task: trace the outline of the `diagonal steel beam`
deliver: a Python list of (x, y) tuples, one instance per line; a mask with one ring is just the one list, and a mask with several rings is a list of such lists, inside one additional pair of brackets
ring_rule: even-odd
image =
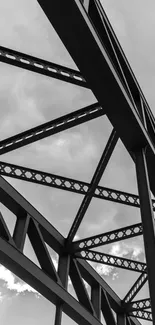
[[(41, 236), (46, 243), (56, 252), (61, 255), (64, 249), (65, 242), (65, 238), (42, 216), (29, 202), (4, 179), (0, 175), (0, 202), (6, 206), (11, 212), (17, 216), (22, 218), (25, 213), (31, 217), (35, 223), (37, 222), (39, 229), (41, 233)], [(95, 282), (99, 283), (102, 288), (106, 291), (109, 297), (111, 305), (113, 306), (114, 310), (118, 310), (121, 311), (121, 303), (120, 299), (106, 283), (95, 271), (89, 264), (83, 261), (78, 260), (78, 265), (83, 278), (91, 285), (94, 281)], [(11, 262), (8, 256), (8, 262), (9, 264), (5, 267), (9, 267), (9, 269), (15, 273), (18, 271), (18, 276), (21, 277), (23, 273), (20, 273), (20, 267), (16, 269), (16, 271), (12, 268), (13, 264), (12, 260), (14, 259), (14, 254), (12, 250), (9, 252), (9, 248), (13, 247), (12, 242), (9, 241), (10, 244), (5, 246), (5, 241), (9, 242), (8, 241), (8, 237), (5, 239), (4, 237), (4, 250), (6, 246), (8, 253), (12, 255)], [(18, 260), (19, 266), (21, 261), (19, 257), (22, 256), (22, 252), (16, 248), (16, 251), (19, 251), (20, 253), (17, 260)], [(3, 253), (3, 239), (2, 241), (2, 247), (0, 244), (0, 249)], [(4, 262), (7, 261), (7, 255), (5, 260), (4, 258)], [(0, 235), (4, 235), (2, 231)], [(21, 263), (21, 267), (25, 267), (22, 265)], [(1, 242), (1, 236), (0, 239)]]
[[(59, 283), (56, 283), (57, 279), (43, 271), (26, 257), (24, 255), (20, 248), (14, 246), (8, 239), (8, 237), (4, 238), (0, 238), (0, 262), (14, 273), (33, 287), (45, 297), (57, 306), (58, 302), (62, 305), (62, 310), (71, 318), (82, 325), (98, 325), (101, 323), (70, 295), (68, 293), (65, 288), (66, 278), (67, 275), (64, 274), (64, 260), (59, 262), (62, 263), (62, 268), (58, 270), (58, 277), (60, 277)], [(61, 255), (64, 249), (65, 240), (53, 226), (28, 202), (5, 180), (0, 175), (0, 201), (19, 218), (23, 218), (24, 214), (30, 216), (31, 224), (32, 226), (32, 219), (35, 226), (39, 244), (45, 252), (46, 257), (48, 257), (48, 253), (45, 246), (46, 243), (59, 254)], [(106, 292), (111, 308), (113, 308), (115, 312), (121, 313), (122, 308), (120, 299), (100, 276), (95, 271), (89, 264), (82, 260), (76, 259), (79, 270), (83, 279), (91, 285), (96, 283)], [(37, 252), (39, 260), (45, 270), (47, 266), (47, 258), (39, 251), (35, 241), (32, 237), (34, 233), (32, 228), (28, 228), (28, 234), (29, 234)], [(25, 223), (22, 227), (23, 236), (25, 237)], [(137, 325), (136, 319), (133, 324)], [(66, 266), (68, 268), (67, 263)]]
[(142, 235), (143, 231), (142, 227), (142, 223), (138, 223), (133, 225), (132, 225), (115, 230), (104, 233), (97, 235), (85, 238), (81, 240), (75, 241), (72, 246), (74, 252), (82, 251), (84, 249), (90, 249), (109, 244), (122, 240)]
[(68, 235), (67, 239), (68, 243), (72, 241), (79, 227), (88, 208), (93, 196), (95, 191), (107, 165), (114, 149), (118, 140), (118, 136), (115, 130), (113, 129), (103, 153), (95, 172), (91, 182), (87, 193), (84, 198), (76, 216), (74, 220)]
[(149, 321), (153, 321), (152, 314), (151, 312), (147, 311), (132, 311), (134, 312), (130, 312), (129, 315), (132, 316), (142, 319)]
[(98, 263), (103, 263), (101, 264), (109, 265), (115, 267), (121, 268), (138, 272), (142, 272), (146, 273), (146, 264), (141, 262), (139, 262), (132, 260), (120, 257), (107, 254), (90, 250), (83, 250), (82, 252), (76, 253), (74, 255), (80, 258)]
[(54, 78), (71, 83), (75, 85), (81, 86), (89, 89), (88, 85), (83, 77), (79, 71), (74, 70), (67, 67), (62, 66), (55, 63), (51, 62), (23, 53), (1, 46), (0, 47), (0, 61), (11, 65), (14, 66), (21, 68), (50, 77)]
[(6, 242), (0, 237), (0, 261), (3, 265), (9, 269), (15, 274), (25, 281), (43, 295), (43, 296), (56, 305), (58, 301), (62, 301), (63, 305), (63, 312), (65, 313), (75, 321), (83, 325), (102, 325), (99, 321), (70, 295), (62, 286), (58, 284), (38, 267), (26, 257), (15, 248)]
[[(145, 127), (142, 119), (138, 111), (133, 104), (124, 86), (112, 60), (107, 53), (102, 35), (97, 27), (97, 19), (92, 20), (88, 13), (87, 13), (80, 0), (68, 0), (67, 4), (59, 0), (49, 1), (38, 0), (39, 3), (47, 17), (57, 32), (82, 74), (89, 84), (94, 94), (98, 101), (105, 109), (107, 116), (127, 149), (131, 153), (138, 148), (147, 146), (147, 153), (146, 157), (148, 164), (148, 169), (152, 193), (155, 195), (155, 177), (154, 173), (155, 155), (155, 147), (152, 139)], [(104, 84), (104, 92), (103, 89), (103, 81), (107, 81)], [(138, 101), (141, 96), (139, 91)], [(116, 109), (116, 97), (117, 99), (117, 112)], [(111, 90), (113, 90), (113, 96), (111, 96)]]
[(107, 293), (102, 290), (101, 293), (101, 307), (104, 318), (106, 322), (106, 324), (116, 325), (116, 322), (114, 316), (112, 312), (112, 310), (110, 306), (108, 298), (106, 294)]
[(93, 307), (93, 305), (89, 297), (88, 293), (86, 289), (82, 278), (81, 275), (78, 265), (76, 261), (76, 259), (71, 259), (70, 266), (70, 270), (69, 274), (75, 291), (79, 301), (90, 313), (97, 317), (96, 313)]
[(124, 298), (123, 301), (125, 303), (131, 302), (141, 289), (144, 285), (148, 279), (147, 275), (148, 274), (145, 273), (141, 274), (133, 285)]
[(0, 155), (6, 153), (34, 142), (42, 139), (49, 136), (68, 129), (80, 124), (98, 117), (104, 115), (105, 113), (101, 106), (97, 103), (96, 103), (86, 107), (63, 116), (55, 119), (51, 121), (25, 131), (16, 135), (0, 141)]
[(151, 303), (150, 298), (146, 298), (148, 299), (143, 299), (135, 301), (133, 301), (124, 305), (126, 312), (131, 312), (135, 310), (135, 311), (147, 309), (151, 308)]

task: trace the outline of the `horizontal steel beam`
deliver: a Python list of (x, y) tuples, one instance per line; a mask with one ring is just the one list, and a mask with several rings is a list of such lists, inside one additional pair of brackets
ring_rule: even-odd
[(126, 310), (126, 312), (130, 312), (135, 311), (147, 309), (151, 308), (151, 303), (150, 298), (146, 299), (143, 299), (135, 301), (133, 301), (129, 303), (124, 305), (124, 306)]
[(72, 246), (74, 252), (82, 251), (84, 249), (90, 249), (109, 244), (119, 241), (142, 235), (143, 231), (142, 227), (142, 223), (139, 223), (132, 225), (118, 229), (104, 233), (97, 235), (85, 238), (81, 240), (75, 241), (74, 241)]
[[(0, 161), (0, 174), (6, 176), (19, 179), (30, 182), (35, 183), (42, 185), (56, 188), (84, 195), (88, 192), (90, 185), (89, 183), (70, 178), (65, 177), (45, 172), (38, 170), (25, 167)], [(98, 186), (93, 196), (97, 198), (130, 206), (136, 207), (140, 207), (139, 201), (139, 197), (137, 195), (105, 187)], [(152, 200), (153, 205), (153, 209), (155, 209), (155, 200)]]
[(111, 255), (103, 253), (90, 250), (84, 250), (78, 253), (75, 253), (75, 256), (80, 258), (98, 263), (109, 265), (111, 266), (125, 269), (130, 270), (137, 272), (142, 272), (146, 273), (146, 264), (141, 262), (139, 262), (132, 260), (124, 258)]
[(85, 80), (82, 76), (80, 72), (48, 61), (23, 53), (4, 47), (0, 46), (0, 61), (11, 65), (14, 66), (21, 68), (50, 77), (54, 78), (71, 83), (75, 85), (81, 86), (89, 89), (88, 85)]
[(103, 108), (97, 103), (96, 103), (86, 107), (63, 116), (55, 119), (51, 121), (30, 129), (11, 137), (5, 139), (1, 141), (0, 142), (0, 155), (7, 153), (11, 151), (19, 148), (34, 142), (45, 138), (57, 133), (68, 129), (98, 117), (104, 115), (105, 113)]

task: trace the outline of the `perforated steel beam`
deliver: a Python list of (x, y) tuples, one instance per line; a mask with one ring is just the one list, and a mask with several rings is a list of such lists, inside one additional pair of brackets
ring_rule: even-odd
[(115, 256), (91, 250), (82, 250), (81, 252), (77, 253), (75, 253), (75, 257), (76, 256), (83, 259), (93, 261), (97, 263), (100, 263), (116, 267), (134, 271), (137, 272), (142, 272), (146, 273), (146, 264), (141, 262), (139, 262), (132, 260)]
[(150, 298), (146, 299), (143, 299), (131, 302), (125, 305), (126, 310), (127, 312), (131, 312), (135, 310), (138, 311), (138, 310), (142, 310), (151, 308), (151, 303)]
[(98, 235), (85, 238), (81, 240), (75, 241), (72, 246), (74, 252), (82, 251), (82, 250), (86, 249), (90, 249), (109, 244), (119, 241), (142, 235), (143, 231), (141, 222), (136, 224), (132, 225), (118, 229), (104, 233)]
[(90, 105), (81, 109), (65, 115), (61, 117), (55, 119), (51, 121), (25, 131), (14, 136), (8, 138), (4, 140), (0, 141), (0, 155), (11, 151), (22, 147), (29, 144), (47, 137), (57, 133), (68, 129), (80, 124), (98, 117), (104, 115), (105, 113), (101, 106), (97, 103)]
[[(0, 174), (6, 176), (19, 179), (30, 182), (35, 183), (42, 185), (56, 188), (76, 193), (81, 194), (85, 194), (88, 192), (90, 185), (89, 183), (70, 178), (54, 174), (49, 173), (42, 171), (17, 165), (8, 163), (0, 160)], [(139, 198), (137, 195), (117, 190), (101, 186), (97, 186), (97, 187), (93, 196), (97, 198), (130, 206), (136, 207), (140, 208)], [(153, 209), (155, 209), (155, 200), (152, 199)]]
[(137, 317), (137, 318), (145, 320), (153, 322), (151, 321), (153, 321), (152, 314), (151, 312), (147, 311), (132, 311), (134, 312), (130, 312), (129, 315), (132, 316)]
[(54, 78), (71, 83), (75, 85), (81, 86), (89, 89), (88, 85), (85, 80), (82, 76), (80, 72), (57, 64), (52, 62), (47, 61), (18, 51), (4, 47), (0, 46), (0, 61), (11, 65), (14, 66), (21, 68), (50, 77)]
[(148, 277), (146, 273), (142, 273), (144, 274), (141, 274), (133, 285), (128, 292), (124, 298), (123, 301), (125, 303), (131, 302), (141, 289), (144, 285), (148, 279)]

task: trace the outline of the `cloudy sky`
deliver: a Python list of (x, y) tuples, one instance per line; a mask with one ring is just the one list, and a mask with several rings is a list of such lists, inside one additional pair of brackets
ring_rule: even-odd
[[(0, 134), (1, 140), (5, 138), (95, 102), (96, 100), (91, 91), (50, 78), (26, 71), (0, 63)], [(102, 117), (33, 144), (1, 157), (1, 160), (50, 172), (90, 182), (93, 173), (100, 158), (111, 131), (112, 127), (106, 117)], [(153, 112), (155, 113), (155, 94), (154, 90), (155, 82), (155, 39), (154, 35), (155, 25), (155, 0), (102, 0), (103, 5), (128, 59)], [(76, 65), (72, 60), (52, 27), (44, 15), (36, 0), (0, 0), (0, 45), (14, 49), (76, 69)], [(43, 321), (45, 325), (54, 322), (54, 306), (2, 266), (0, 266), (0, 321), (2, 325), (17, 324), (41, 325)], [(6, 179), (19, 191), (66, 237), (82, 200), (82, 196), (51, 188), (47, 188), (13, 179)], [(84, 220), (77, 233), (77, 238), (82, 238), (138, 222), (141, 220), (139, 210), (101, 200), (93, 199), (87, 212)], [(101, 180), (101, 185), (136, 193), (137, 191), (134, 166), (128, 154), (120, 141), (119, 141), (104, 175)], [(122, 299), (138, 276), (134, 272), (122, 271), (115, 268), (94, 264), (93, 266), (116, 291)], [(145, 261), (142, 238), (137, 238), (104, 247), (104, 251), (116, 255), (135, 259), (141, 261)], [(12, 233), (14, 223), (14, 216), (5, 208), (1, 204), (1, 211)], [(27, 240), (24, 253), (35, 261), (35, 257)], [(147, 284), (137, 299), (148, 295)], [(74, 324), (64, 314), (62, 324)], [(55, 264), (57, 263), (56, 256), (53, 255)], [(73, 294), (71, 286), (69, 291)]]

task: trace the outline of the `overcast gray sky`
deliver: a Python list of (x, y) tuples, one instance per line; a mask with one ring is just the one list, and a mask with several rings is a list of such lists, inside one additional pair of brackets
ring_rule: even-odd
[[(0, 135), (2, 139), (70, 112), (95, 102), (96, 100), (91, 91), (53, 79), (0, 63)], [(106, 116), (95, 120), (58, 134), (2, 156), (1, 160), (39, 169), (89, 182), (100, 158), (111, 131), (112, 127)], [(154, 90), (155, 80), (155, 39), (154, 35), (155, 27), (155, 0), (101, 0), (120, 42), (153, 112), (155, 112), (155, 94)], [(74, 68), (76, 67), (54, 30), (43, 13), (36, 0), (0, 0), (0, 45), (12, 48), (51, 61)], [(15, 277), (11, 272), (0, 266), (0, 321), (2, 325), (29, 324), (29, 325), (53, 324), (55, 307), (42, 297), (36, 294), (34, 290)], [(23, 182), (10, 178), (6, 179), (19, 191), (66, 237), (83, 197), (67, 192)], [(84, 220), (77, 233), (77, 238), (82, 238), (141, 221), (139, 210), (101, 200), (93, 199), (87, 212)], [(119, 140), (100, 184), (114, 188), (137, 193), (137, 189), (135, 177), (135, 168), (128, 154)], [(122, 299), (138, 276), (133, 273), (101, 265), (93, 264), (95, 268), (100, 274), (116, 291)], [(144, 261), (143, 243), (142, 238), (137, 238), (111, 245), (104, 248), (105, 252)], [(1, 205), (1, 210), (11, 232), (14, 224), (14, 216)], [(35, 261), (34, 256), (28, 241), (24, 252)], [(143, 297), (148, 294), (147, 284), (143, 291), (137, 298)], [(64, 325), (74, 323), (65, 316), (62, 321)], [(56, 256), (52, 255), (56, 266)], [(69, 291), (73, 294), (71, 286)]]

